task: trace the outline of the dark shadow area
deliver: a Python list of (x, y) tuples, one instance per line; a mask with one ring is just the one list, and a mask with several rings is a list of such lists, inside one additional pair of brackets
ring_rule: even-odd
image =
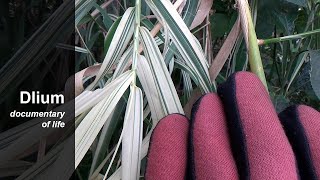
[[(0, 2), (0, 128), (0, 179), (68, 179), (72, 176), (74, 169), (74, 81), (71, 76), (75, 74), (75, 55), (74, 51), (61, 48), (61, 44), (74, 47), (74, 1), (50, 0), (5, 0)], [(63, 102), (58, 102), (53, 100), (41, 101), (42, 95), (44, 99), (48, 95), (63, 98)], [(30, 93), (21, 98), (21, 91)], [(22, 104), (22, 98), (27, 102)], [(31, 102), (34, 98), (35, 103)], [(40, 100), (38, 104), (37, 97)]]

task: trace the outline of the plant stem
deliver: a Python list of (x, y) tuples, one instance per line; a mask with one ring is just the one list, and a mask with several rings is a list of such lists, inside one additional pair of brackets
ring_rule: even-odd
[(251, 71), (257, 75), (267, 89), (268, 89), (264, 71), (263, 67), (260, 53), (257, 39), (254, 25), (253, 23), (251, 14), (248, 2), (247, 0), (237, 0), (238, 5), (239, 7), (239, 11), (241, 18), (242, 29), (244, 34), (247, 46), (249, 56), (249, 60)]
[[(136, 0), (135, 9), (135, 30), (134, 34), (133, 51), (132, 66), (132, 70), (135, 71), (136, 71), (137, 67), (137, 61), (140, 53), (139, 52), (139, 42), (140, 44), (139, 37), (140, 26), (141, 14), (141, 0)], [(133, 81), (133, 85), (136, 85), (136, 76)]]
[(259, 40), (259, 45), (264, 45), (273, 43), (277, 43), (290, 40), (301, 39), (309, 36), (315, 34), (320, 33), (320, 29), (316, 29), (316, 30), (306, 32), (298, 34), (281, 37), (268, 39), (263, 40)]

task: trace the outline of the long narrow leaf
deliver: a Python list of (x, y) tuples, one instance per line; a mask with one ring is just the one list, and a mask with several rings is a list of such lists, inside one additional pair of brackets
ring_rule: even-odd
[(132, 180), (139, 179), (140, 173), (140, 162), (142, 137), (142, 133), (143, 117), (142, 94), (141, 90), (137, 87), (131, 85), (131, 91), (130, 96), (128, 102), (124, 123), (125, 124), (123, 130), (124, 132), (122, 142), (122, 168), (123, 166), (122, 173), (122, 180)]
[[(112, 114), (107, 120), (104, 125), (102, 130), (101, 131), (99, 139), (97, 145), (93, 158), (90, 171), (90, 175), (95, 172), (103, 161), (105, 157), (108, 152), (109, 146), (112, 139), (112, 136), (118, 124), (120, 124), (120, 121), (125, 110), (127, 102), (123, 97), (118, 103), (114, 110)], [(126, 96), (126, 92), (124, 96), (125, 98)]]
[(164, 100), (161, 100), (162, 96), (160, 94), (159, 88), (157, 83), (154, 79), (152, 71), (149, 64), (144, 56), (140, 56), (138, 61), (137, 68), (137, 74), (147, 98), (149, 106), (151, 110), (151, 116), (154, 124), (158, 122), (158, 120), (159, 120), (165, 116), (167, 111), (169, 110), (164, 110), (165, 106), (162, 106), (162, 101)]
[(199, 47), (194, 37), (186, 25), (181, 17), (175, 9), (170, 1), (166, 0), (157, 0), (159, 1), (146, 0), (146, 1), (151, 9), (156, 15), (161, 16), (158, 18), (165, 20), (166, 24), (168, 28), (173, 41), (182, 56), (186, 62), (186, 63), (194, 72), (197, 76), (199, 84), (198, 84), (204, 92), (209, 92), (214, 90), (211, 82), (209, 78), (208, 66), (207, 63), (206, 58), (203, 51)]
[(82, 121), (75, 131), (75, 166), (76, 168), (90, 147), (94, 140), (97, 136), (105, 122), (112, 112), (118, 102), (132, 81), (135, 73), (131, 72), (131, 78), (117, 86), (110, 95), (106, 97), (94, 107), (92, 109)]
[[(128, 71), (121, 75), (116, 79), (112, 81), (108, 84), (102, 89), (98, 89), (92, 92), (90, 91), (85, 91), (77, 97), (76, 96), (75, 103), (75, 117), (88, 110), (89, 110), (99, 102), (100, 102), (102, 98), (109, 94), (120, 84), (124, 82), (126, 82), (130, 80), (132, 75), (132, 72)], [(83, 94), (86, 93), (89, 92), (88, 94)]]
[(160, 51), (156, 43), (152, 37), (150, 33), (146, 28), (142, 27), (143, 28), (140, 28), (141, 41), (144, 47), (146, 57), (150, 66), (153, 77), (156, 82), (158, 86), (157, 86), (160, 93), (160, 98), (165, 108), (163, 109), (165, 110), (167, 114), (176, 113), (183, 113), (183, 110), (173, 83)]
[(125, 13), (122, 18), (118, 26), (115, 34), (111, 42), (107, 53), (105, 57), (99, 72), (98, 73), (93, 83), (91, 83), (87, 89), (91, 90), (92, 89), (93, 89), (100, 79), (103, 78), (106, 73), (110, 71), (114, 64), (118, 62), (122, 54), (127, 47), (128, 43), (129, 43), (134, 31), (133, 27), (134, 19), (134, 8), (129, 8)]

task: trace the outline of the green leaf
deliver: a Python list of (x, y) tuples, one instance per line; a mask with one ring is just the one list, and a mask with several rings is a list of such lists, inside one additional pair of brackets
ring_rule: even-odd
[(90, 90), (94, 88), (101, 78), (103, 78), (111, 69), (114, 65), (114, 64), (118, 62), (130, 41), (134, 31), (133, 26), (135, 13), (134, 8), (128, 8), (122, 18), (117, 28), (116, 32), (113, 37), (110, 44), (108, 51), (105, 57), (99, 72), (98, 73), (93, 83), (92, 83), (86, 88)]
[(296, 102), (294, 101), (308, 105), (313, 105), (314, 108), (320, 107), (319, 104), (320, 104), (319, 97), (319, 88), (318, 90), (319, 85), (315, 83), (319, 82), (318, 77), (314, 76), (319, 74), (318, 73), (319, 69), (316, 68), (318, 67), (315, 62), (319, 59), (316, 58), (319, 57), (319, 50), (314, 50), (316, 51), (309, 51), (308, 54), (309, 54), (305, 64), (296, 78), (294, 82), (291, 87), (290, 94), (294, 95), (291, 100), (294, 102)]
[(175, 68), (178, 68), (188, 73), (189, 75), (195, 83), (198, 83), (197, 80), (196, 76), (190, 68), (190, 67), (187, 66), (183, 60), (180, 60), (179, 57), (176, 61), (175, 59), (175, 64), (173, 64), (177, 67)]
[(296, 64), (294, 69), (292, 73), (291, 72), (291, 77), (290, 77), (288, 85), (286, 91), (288, 92), (289, 89), (292, 83), (296, 77), (297, 75), (300, 71), (302, 67), (302, 66), (306, 60), (306, 58), (307, 58), (309, 54), (308, 52), (303, 52), (305, 53), (301, 53), (298, 58), (296, 62)]
[(230, 18), (227, 14), (219, 13), (215, 13), (214, 15), (210, 16), (211, 27), (212, 33), (213, 38), (222, 37), (228, 32), (230, 24)]
[(90, 0), (86, 1), (87, 0), (76, 1), (74, 16), (75, 14), (75, 25), (77, 26), (83, 18), (84, 17), (86, 16), (88, 12), (92, 9), (93, 6), (95, 1), (94, 0)]
[(108, 29), (111, 28), (111, 27), (113, 23), (112, 19), (110, 18), (106, 11), (107, 10), (102, 9), (97, 3), (94, 3), (94, 7), (100, 12), (103, 18), (103, 22), (104, 26)]
[[(186, 25), (190, 28), (192, 23), (193, 22), (198, 9), (201, 6), (197, 6), (199, 5), (199, 0), (186, 0), (186, 5), (185, 3), (184, 9), (182, 13), (182, 18)], [(178, 52), (177, 54), (177, 49), (175, 45), (174, 45), (172, 41), (168, 42), (164, 42), (167, 44), (167, 48), (164, 49), (165, 58), (164, 58), (167, 65), (171, 61), (175, 54), (177, 56), (181, 56)], [(167, 34), (166, 37), (169, 37)]]
[(320, 65), (320, 60), (319, 62), (320, 56), (320, 51), (318, 50), (314, 51), (310, 51), (310, 58), (311, 68), (310, 79), (312, 87), (315, 93), (320, 100), (320, 98)]
[(281, 12), (274, 12), (274, 16), (278, 24), (284, 31), (286, 35), (290, 35), (293, 34), (295, 27), (294, 21), (297, 19), (297, 14), (289, 14)]
[(295, 4), (299, 6), (306, 7), (308, 7), (308, 3), (307, 0), (285, 0), (288, 2)]
[(112, 25), (105, 38), (104, 43), (104, 55), (108, 54), (107, 53), (113, 38), (116, 31), (121, 20), (121, 17), (119, 17)]
[(78, 25), (80, 26), (89, 22), (92, 20), (92, 16), (88, 14), (86, 15), (79, 21)]
[(199, 0), (187, 0), (185, 1), (186, 3), (184, 7), (184, 11), (182, 15), (182, 18), (185, 23), (187, 27), (190, 27), (196, 16), (198, 8), (200, 7), (199, 4), (200, 3)]
[(298, 10), (298, 6), (296, 6), (296, 5), (283, 0), (269, 0), (267, 1), (258, 1), (258, 6), (257, 23), (256, 27), (257, 35), (260, 39), (264, 39), (272, 37), (275, 27), (277, 28), (277, 34), (284, 33), (285, 35), (289, 35), (292, 34), (295, 27), (295, 21), (298, 17), (299, 12)]
[(197, 76), (198, 81), (201, 88), (203, 92), (215, 91), (209, 78), (208, 67), (207, 61), (203, 51), (198, 45), (193, 35), (189, 30), (185, 23), (181, 17), (175, 9), (170, 1), (166, 0), (157, 0), (159, 1), (146, 0), (146, 1), (151, 9), (158, 17), (158, 18), (163, 20), (167, 23), (165, 24), (169, 31), (171, 37), (173, 41), (186, 63), (194, 72)]

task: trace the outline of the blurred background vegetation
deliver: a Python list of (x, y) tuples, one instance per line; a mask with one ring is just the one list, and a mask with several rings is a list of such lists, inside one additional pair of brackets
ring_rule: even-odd
[(27, 1), (19, 0), (2, 0), (0, 6), (0, 29), (1, 33), (0, 38), (0, 53), (1, 58), (0, 67), (3, 66), (22, 45), (43, 23), (55, 10), (61, 4), (62, 0), (25, 0)]
[[(2, 94), (0, 100), (2, 114), (9, 114), (13, 109), (22, 110), (46, 110), (48, 106), (42, 105), (27, 105), (21, 106), (19, 102), (19, 96), (20, 90), (39, 91), (50, 94), (61, 92), (64, 88), (66, 79), (74, 73), (74, 53), (63, 49), (56, 48), (58, 42), (62, 41), (58, 38), (52, 37), (56, 40), (48, 41), (48, 37), (52, 36), (52, 32), (45, 28), (48, 28), (47, 22), (49, 18), (55, 16), (54, 13), (58, 7), (59, 8), (63, 1), (59, 0), (2, 0), (0, 4), (0, 66), (2, 77), (1, 89)], [(27, 119), (16, 118), (12, 120), (7, 116), (2, 116), (0, 126), (2, 132), (26, 121)], [(62, 42), (70, 42), (74, 40), (70, 35), (75, 24), (70, 23), (69, 32), (69, 37), (63, 40)], [(46, 46), (39, 41), (42, 39), (47, 42)], [(14, 74), (14, 79), (7, 78)], [(74, 7), (71, 7), (72, 14), (74, 12)], [(70, 58), (70, 62), (65, 60)], [(41, 36), (41, 31), (44, 31)]]

